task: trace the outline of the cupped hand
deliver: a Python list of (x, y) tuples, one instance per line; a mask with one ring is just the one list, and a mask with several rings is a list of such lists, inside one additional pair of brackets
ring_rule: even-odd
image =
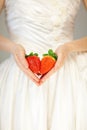
[(20, 69), (32, 80), (35, 84), (39, 86), (39, 79), (29, 68), (29, 66), (27, 60), (25, 58), (25, 50), (23, 46), (19, 44), (15, 44), (13, 48), (12, 49), (12, 53), (15, 60)]
[(64, 64), (70, 52), (70, 48), (67, 46), (65, 45), (67, 44), (62, 44), (64, 45), (60, 45), (55, 51), (56, 55), (57, 53), (58, 58), (55, 65), (48, 73), (43, 76), (42, 77), (40, 80), (40, 85), (46, 81), (49, 77), (61, 68)]

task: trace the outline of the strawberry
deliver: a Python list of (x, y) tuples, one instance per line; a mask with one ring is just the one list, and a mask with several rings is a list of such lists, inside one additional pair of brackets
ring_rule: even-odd
[(29, 65), (29, 67), (32, 71), (34, 73), (38, 74), (40, 69), (41, 61), (40, 63), (40, 58), (39, 58), (37, 53), (35, 53), (31, 52), (28, 56), (26, 53), (25, 57)]
[(49, 49), (48, 52), (48, 54), (43, 54), (43, 59), (42, 57), (41, 63), (40, 74), (42, 75), (46, 73), (51, 70), (54, 65), (55, 65), (57, 58), (56, 52), (55, 54), (52, 49)]

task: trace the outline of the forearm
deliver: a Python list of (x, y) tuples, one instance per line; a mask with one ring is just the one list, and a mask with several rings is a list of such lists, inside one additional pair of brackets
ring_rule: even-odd
[(66, 43), (65, 46), (69, 47), (71, 53), (72, 52), (86, 52), (87, 50), (87, 37), (83, 37), (83, 38), (75, 40), (69, 43)]
[(14, 43), (8, 39), (0, 35), (0, 50), (6, 51), (12, 53), (12, 49), (14, 48), (15, 44), (16, 43)]

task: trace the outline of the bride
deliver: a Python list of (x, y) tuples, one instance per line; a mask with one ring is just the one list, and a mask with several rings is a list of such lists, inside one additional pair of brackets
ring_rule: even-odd
[[(87, 130), (87, 36), (76, 40), (73, 39), (73, 28), (74, 20), (79, 9), (81, 0), (45, 0), (47, 1), (41, 0), (0, 0), (0, 13), (4, 8), (6, 15), (6, 20), (10, 35), (12, 40), (0, 35), (0, 50), (10, 52), (11, 56), (0, 64), (0, 130), (35, 130), (33, 129), (40, 130)], [(38, 52), (41, 56), (44, 52), (47, 53), (48, 48), (52, 48), (55, 52), (57, 54), (58, 58), (54, 67), (47, 73), (40, 78), (32, 72), (24, 55), (30, 51)], [(87, 10), (87, 0), (83, 0), (84, 4)]]
[[(24, 50), (23, 46), (20, 45), (15, 43), (14, 45), (13, 42), (3, 36), (0, 35), (0, 49), (6, 51), (7, 51), (13, 54), (15, 60), (17, 64), (24, 73), (34, 82), (38, 85), (39, 85), (46, 81), (46, 79), (50, 77), (50, 75), (51, 75), (61, 67), (62, 67), (64, 63), (67, 58), (68, 55), (72, 52), (82, 52), (87, 51), (87, 37), (84, 37), (77, 40), (74, 40), (69, 43), (67, 43), (61, 46), (56, 49), (56, 52), (59, 58), (59, 59), (56, 64), (54, 68), (44, 77), (40, 80), (32, 73), (30, 69), (26, 69), (28, 68), (28, 64), (26, 60), (25, 59), (25, 48)], [(0, 10), (1, 12), (4, 7), (5, 0), (0, 0)], [(87, 8), (87, 0), (83, 0), (84, 3), (86, 8)]]

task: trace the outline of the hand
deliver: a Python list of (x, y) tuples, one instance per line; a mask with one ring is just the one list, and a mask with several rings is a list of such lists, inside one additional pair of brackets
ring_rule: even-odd
[(22, 45), (18, 44), (15, 44), (13, 48), (12, 49), (12, 53), (17, 64), (22, 71), (35, 83), (37, 83), (35, 84), (39, 86), (39, 79), (28, 67), (28, 63), (26, 59), (25, 58), (25, 50)]
[(48, 73), (43, 76), (42, 77), (40, 80), (40, 85), (46, 81), (50, 76), (63, 66), (70, 52), (70, 48), (68, 46), (67, 47), (65, 43), (64, 45), (60, 45), (56, 50), (55, 53), (57, 54), (58, 58), (55, 65)]

